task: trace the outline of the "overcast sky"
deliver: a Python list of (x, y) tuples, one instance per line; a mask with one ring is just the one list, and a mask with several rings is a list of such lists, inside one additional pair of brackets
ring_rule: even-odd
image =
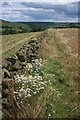
[(41, 0), (43, 1), (39, 0), (18, 0), (18, 3), (17, 0), (14, 0), (14, 2), (11, 0), (2, 0), (0, 6), (0, 12), (2, 9), (2, 17), (0, 14), (0, 19), (6, 20), (9, 21), (14, 21), (31, 22), (76, 22), (80, 19), (78, 19), (79, 15), (79, 0), (65, 0), (65, 3), (64, 0)]

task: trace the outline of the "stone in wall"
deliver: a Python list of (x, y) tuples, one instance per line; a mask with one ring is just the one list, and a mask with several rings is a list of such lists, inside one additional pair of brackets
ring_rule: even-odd
[(18, 58), (20, 61), (21, 62), (25, 62), (26, 59), (24, 54), (20, 51), (17, 53)]

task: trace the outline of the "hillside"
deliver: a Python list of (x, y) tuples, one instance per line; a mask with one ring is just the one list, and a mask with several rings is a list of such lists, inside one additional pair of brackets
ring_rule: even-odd
[[(0, 21), (0, 29), (2, 27), (2, 31), (0, 30), (0, 32), (2, 32), (3, 35), (6, 35), (6, 34), (28, 33), (28, 32), (37, 32), (37, 31), (41, 31), (48, 27), (44, 25), (44, 26), (42, 26), (43, 24), (42, 23), (36, 23), (36, 22), (35, 23), (30, 23), (30, 22), (8, 22), (8, 21), (4, 21), (4, 20)], [(1, 23), (3, 23), (1, 24)], [(47, 25), (47, 24), (46, 25)], [(49, 27), (49, 26), (48, 26)], [(1, 34), (1, 33), (0, 33)]]
[[(48, 22), (11, 22), (2, 20), (2, 22), (0, 19), (0, 34), (6, 35), (9, 34), (13, 34), (24, 33), (33, 32), (42, 31), (49, 28), (69, 28), (67, 27), (75, 28), (79, 27), (79, 24), (77, 23), (62, 23)], [(1, 32), (1, 28), (2, 26), (2, 30)]]
[[(4, 35), (3, 38), (3, 61), (4, 59), (3, 68), (3, 114), (4, 112), (3, 117), (7, 118), (77, 118), (79, 117), (78, 100), (78, 37), (77, 35), (78, 29), (73, 29), (68, 28), (64, 29), (46, 29), (45, 31), (33, 33), (27, 33), (15, 35)], [(5, 57), (6, 53), (8, 55)], [(18, 49), (13, 49), (16, 48)]]
[(30, 27), (26, 24), (25, 24), (17, 22), (10, 22), (2, 20), (2, 26), (4, 27), (5, 26), (14, 28), (18, 28), (22, 26), (25, 27)]

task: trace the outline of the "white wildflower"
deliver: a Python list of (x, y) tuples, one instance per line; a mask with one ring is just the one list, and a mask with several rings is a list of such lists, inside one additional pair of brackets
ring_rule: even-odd
[(41, 87), (41, 89), (44, 89), (44, 87)]
[(31, 94), (27, 94), (27, 97), (31, 97)]
[(36, 92), (35, 90), (34, 94), (38, 93)]
[(58, 96), (62, 96), (62, 94), (58, 93)]
[(54, 92), (57, 90), (53, 89)]
[(52, 112), (55, 113), (55, 111)]
[(16, 94), (19, 92), (13, 91), (15, 95)]

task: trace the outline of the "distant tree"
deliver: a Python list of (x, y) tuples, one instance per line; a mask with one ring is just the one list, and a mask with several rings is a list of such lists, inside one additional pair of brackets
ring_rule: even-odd
[(14, 29), (10, 28), (5, 28), (5, 30), (2, 30), (2, 34), (4, 35), (9, 34), (16, 34), (18, 32)]
[(75, 27), (75, 24), (73, 23), (69, 23), (69, 27), (71, 28)]

